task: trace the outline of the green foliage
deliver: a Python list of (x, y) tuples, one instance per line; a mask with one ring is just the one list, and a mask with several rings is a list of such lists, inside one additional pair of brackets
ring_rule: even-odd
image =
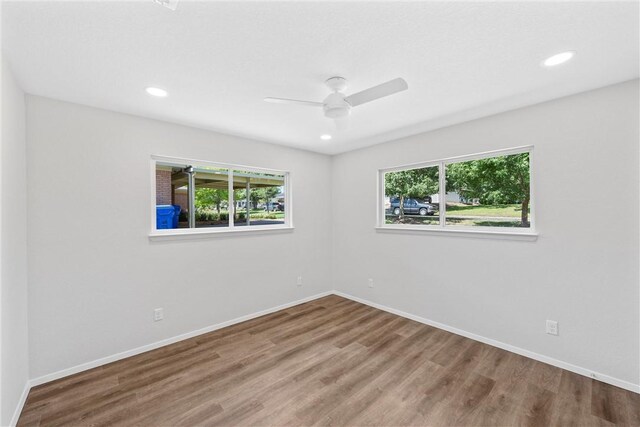
[[(208, 209), (197, 209), (195, 215), (195, 220), (198, 222), (227, 222), (229, 218), (229, 214), (226, 210), (219, 213), (214, 210)], [(278, 219), (278, 214), (270, 212), (256, 211), (250, 212), (250, 217), (252, 220), (267, 219)], [(246, 212), (242, 211), (237, 214), (238, 220), (242, 220), (246, 219)], [(185, 213), (184, 221), (187, 221), (187, 217)]]
[(275, 213), (271, 213), (261, 212), (257, 213), (251, 212), (250, 215), (250, 219), (254, 220), (255, 219), (278, 219), (277, 215)]
[(529, 194), (529, 153), (518, 154), (463, 162), (447, 165), (446, 179), (447, 179), (447, 191), (455, 191), (466, 199), (478, 198), (481, 204), (506, 204), (521, 203)]
[[(251, 188), (249, 193), (249, 197), (251, 202), (254, 207), (258, 206), (258, 204), (262, 203), (266, 204), (276, 197), (281, 191), (281, 187), (267, 187)], [(246, 190), (242, 189), (235, 191), (235, 200), (244, 200), (246, 197)]]
[[(195, 195), (196, 221), (202, 221), (223, 222), (228, 221), (228, 212), (222, 210), (228, 208), (228, 190), (207, 188), (196, 188)], [(252, 188), (249, 193), (252, 204), (256, 206), (260, 203), (267, 203), (277, 196), (281, 191), (282, 187), (263, 187), (259, 188)], [(244, 200), (246, 197), (246, 190), (242, 189), (237, 189), (234, 193), (235, 200)], [(261, 219), (276, 219), (276, 215), (269, 215), (260, 213), (256, 215), (252, 213), (250, 217)], [(246, 219), (246, 213), (242, 207), (236, 211), (236, 219), (241, 220)], [(185, 222), (187, 217), (183, 210)], [(183, 215), (181, 213), (181, 221)]]
[(228, 202), (228, 190), (205, 188), (196, 188), (195, 193), (195, 207), (199, 210), (216, 208), (216, 212), (220, 213), (222, 205), (226, 205)]
[(401, 196), (412, 198), (423, 199), (432, 194), (438, 192), (438, 167), (429, 167), (425, 168), (385, 173), (385, 195), (400, 197)]
[(219, 215), (215, 211), (207, 210), (196, 210), (195, 215), (195, 220), (198, 221), (216, 221), (219, 219)]
[(529, 153), (517, 154), (463, 162), (447, 165), (446, 172), (446, 185), (447, 191), (455, 191), (467, 200), (477, 198), (482, 205), (511, 204), (518, 203), (522, 205), (522, 225), (528, 225), (528, 211), (530, 196)]
[(219, 213), (214, 210), (206, 209), (197, 209), (195, 213), (195, 219), (198, 223), (199, 221), (206, 222), (224, 222), (228, 221), (228, 216), (229, 218), (228, 212), (221, 212)]

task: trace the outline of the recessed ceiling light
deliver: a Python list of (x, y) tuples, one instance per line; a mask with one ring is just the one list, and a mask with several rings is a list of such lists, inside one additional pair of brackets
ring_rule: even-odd
[(154, 87), (148, 87), (145, 89), (148, 94), (157, 97), (166, 97), (169, 93), (165, 90), (160, 88)]
[(328, 134), (324, 134), (319, 137), (323, 140), (331, 140), (332, 138), (332, 136)]
[(556, 54), (546, 59), (543, 63), (544, 66), (549, 67), (559, 65), (568, 61), (575, 55), (575, 51), (568, 51)]

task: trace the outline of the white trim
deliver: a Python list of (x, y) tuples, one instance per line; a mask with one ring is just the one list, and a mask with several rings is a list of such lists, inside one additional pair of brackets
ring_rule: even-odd
[(25, 404), (30, 390), (33, 385), (31, 384), (31, 380), (28, 380), (25, 384), (23, 391), (10, 422), (9, 426), (12, 427), (16, 426)]
[(443, 330), (477, 341), (514, 353), (566, 370), (606, 383), (640, 394), (640, 384), (636, 384), (600, 373), (556, 359), (492, 339), (425, 318), (415, 315), (358, 297), (338, 291), (333, 291), (334, 294), (378, 309)]
[[(537, 240), (535, 225), (535, 207), (533, 161), (534, 145), (489, 151), (410, 164), (378, 169), (377, 192), (377, 221), (376, 230), (413, 231), (423, 231), (459, 235), (468, 233), (473, 236), (493, 237), (491, 236), (506, 237), (521, 236), (525, 235), (530, 237), (522, 240)], [(529, 220), (530, 228), (513, 228), (508, 231), (499, 231), (505, 228), (488, 226), (476, 227), (470, 227), (451, 225), (446, 225), (446, 192), (446, 166), (449, 164), (517, 154), (529, 153), (529, 207), (530, 211)], [(386, 213), (384, 202), (386, 198), (385, 183), (385, 174), (389, 173), (438, 166), (439, 178), (439, 198), (438, 225), (406, 225), (386, 224)]]
[(492, 238), (512, 240), (532, 241), (536, 241), (538, 237), (538, 233), (532, 232), (497, 231), (496, 228), (484, 227), (473, 227), (473, 229), (445, 228), (434, 226), (404, 225), (387, 225), (376, 227), (376, 231), (381, 232), (397, 233), (396, 232), (404, 233), (408, 232), (412, 234), (416, 232), (428, 234), (476, 238)]
[(229, 163), (224, 163), (193, 159), (158, 155), (151, 155), (151, 159), (155, 162), (162, 162), (180, 164), (185, 164), (202, 165), (223, 169), (233, 169), (240, 170), (257, 171), (265, 173), (278, 174), (282, 175), (288, 173), (288, 171), (282, 170), (259, 167)]
[(293, 228), (292, 190), (291, 179), (291, 172), (286, 172), (284, 175), (285, 184), (284, 182), (285, 204), (285, 212), (284, 210), (285, 218), (285, 226), (290, 227), (288, 228)]
[[(233, 167), (228, 170), (228, 206), (227, 210), (228, 214), (228, 229), (232, 231), (235, 226), (235, 215), (237, 207), (235, 203), (234, 196), (235, 196), (233, 184), (234, 172)], [(193, 231), (192, 229), (187, 231)]]
[(297, 305), (333, 294), (332, 290), (321, 293), (260, 311), (199, 329), (129, 350), (78, 365), (49, 374), (30, 380), (30, 386), (33, 387), (68, 376), (97, 367), (133, 356), (178, 342), (187, 339), (252, 319)]
[(377, 170), (376, 189), (377, 199), (376, 220), (376, 224), (381, 224), (385, 222), (385, 201), (386, 197), (385, 192), (385, 173)]
[(150, 197), (149, 201), (150, 205), (149, 213), (150, 217), (150, 231), (153, 232), (156, 230), (157, 222), (156, 213), (157, 199), (157, 189), (156, 164), (156, 160), (151, 155), (150, 164), (150, 178), (151, 188)]
[[(439, 229), (444, 229), (444, 225), (446, 225), (446, 165), (444, 162), (440, 162), (438, 165), (439, 176), (438, 174), (439, 181), (438, 194), (438, 212), (439, 220), (438, 225)], [(384, 222), (380, 225), (386, 225), (386, 216)]]
[(148, 236), (150, 240), (176, 239), (183, 240), (203, 238), (226, 234), (231, 235), (247, 233), (264, 232), (292, 232), (295, 228), (284, 224), (277, 224), (273, 225), (261, 225), (229, 227), (219, 227), (188, 229), (179, 229), (157, 230), (151, 232)]
[(439, 159), (400, 165), (379, 169), (380, 172), (390, 172), (422, 168), (431, 166), (435, 166), (441, 163), (454, 163), (481, 159), (516, 154), (533, 151), (534, 147), (533, 145), (525, 145), (527, 146), (522, 146), (505, 149), (501, 149), (470, 154)]

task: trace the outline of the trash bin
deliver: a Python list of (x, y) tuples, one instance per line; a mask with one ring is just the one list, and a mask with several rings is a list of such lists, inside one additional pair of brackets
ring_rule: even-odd
[(168, 229), (175, 228), (174, 225), (175, 209), (173, 205), (156, 205), (156, 229)]
[(181, 207), (178, 205), (171, 205), (173, 206), (175, 211), (172, 224), (173, 226), (173, 228), (178, 228), (179, 218), (181, 211)]

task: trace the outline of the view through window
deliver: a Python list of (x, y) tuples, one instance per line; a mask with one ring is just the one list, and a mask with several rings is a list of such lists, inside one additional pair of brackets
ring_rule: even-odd
[(156, 195), (156, 229), (221, 228), (252, 226), (275, 226), (287, 224), (286, 211), (286, 173), (267, 173), (262, 171), (227, 167), (215, 167), (201, 164), (155, 161)]
[(384, 184), (384, 221), (382, 225), (438, 226), (444, 228), (488, 227), (531, 228), (530, 150), (515, 153), (473, 156), (467, 159), (454, 159), (437, 161), (423, 167), (399, 168), (389, 171), (382, 171)]

